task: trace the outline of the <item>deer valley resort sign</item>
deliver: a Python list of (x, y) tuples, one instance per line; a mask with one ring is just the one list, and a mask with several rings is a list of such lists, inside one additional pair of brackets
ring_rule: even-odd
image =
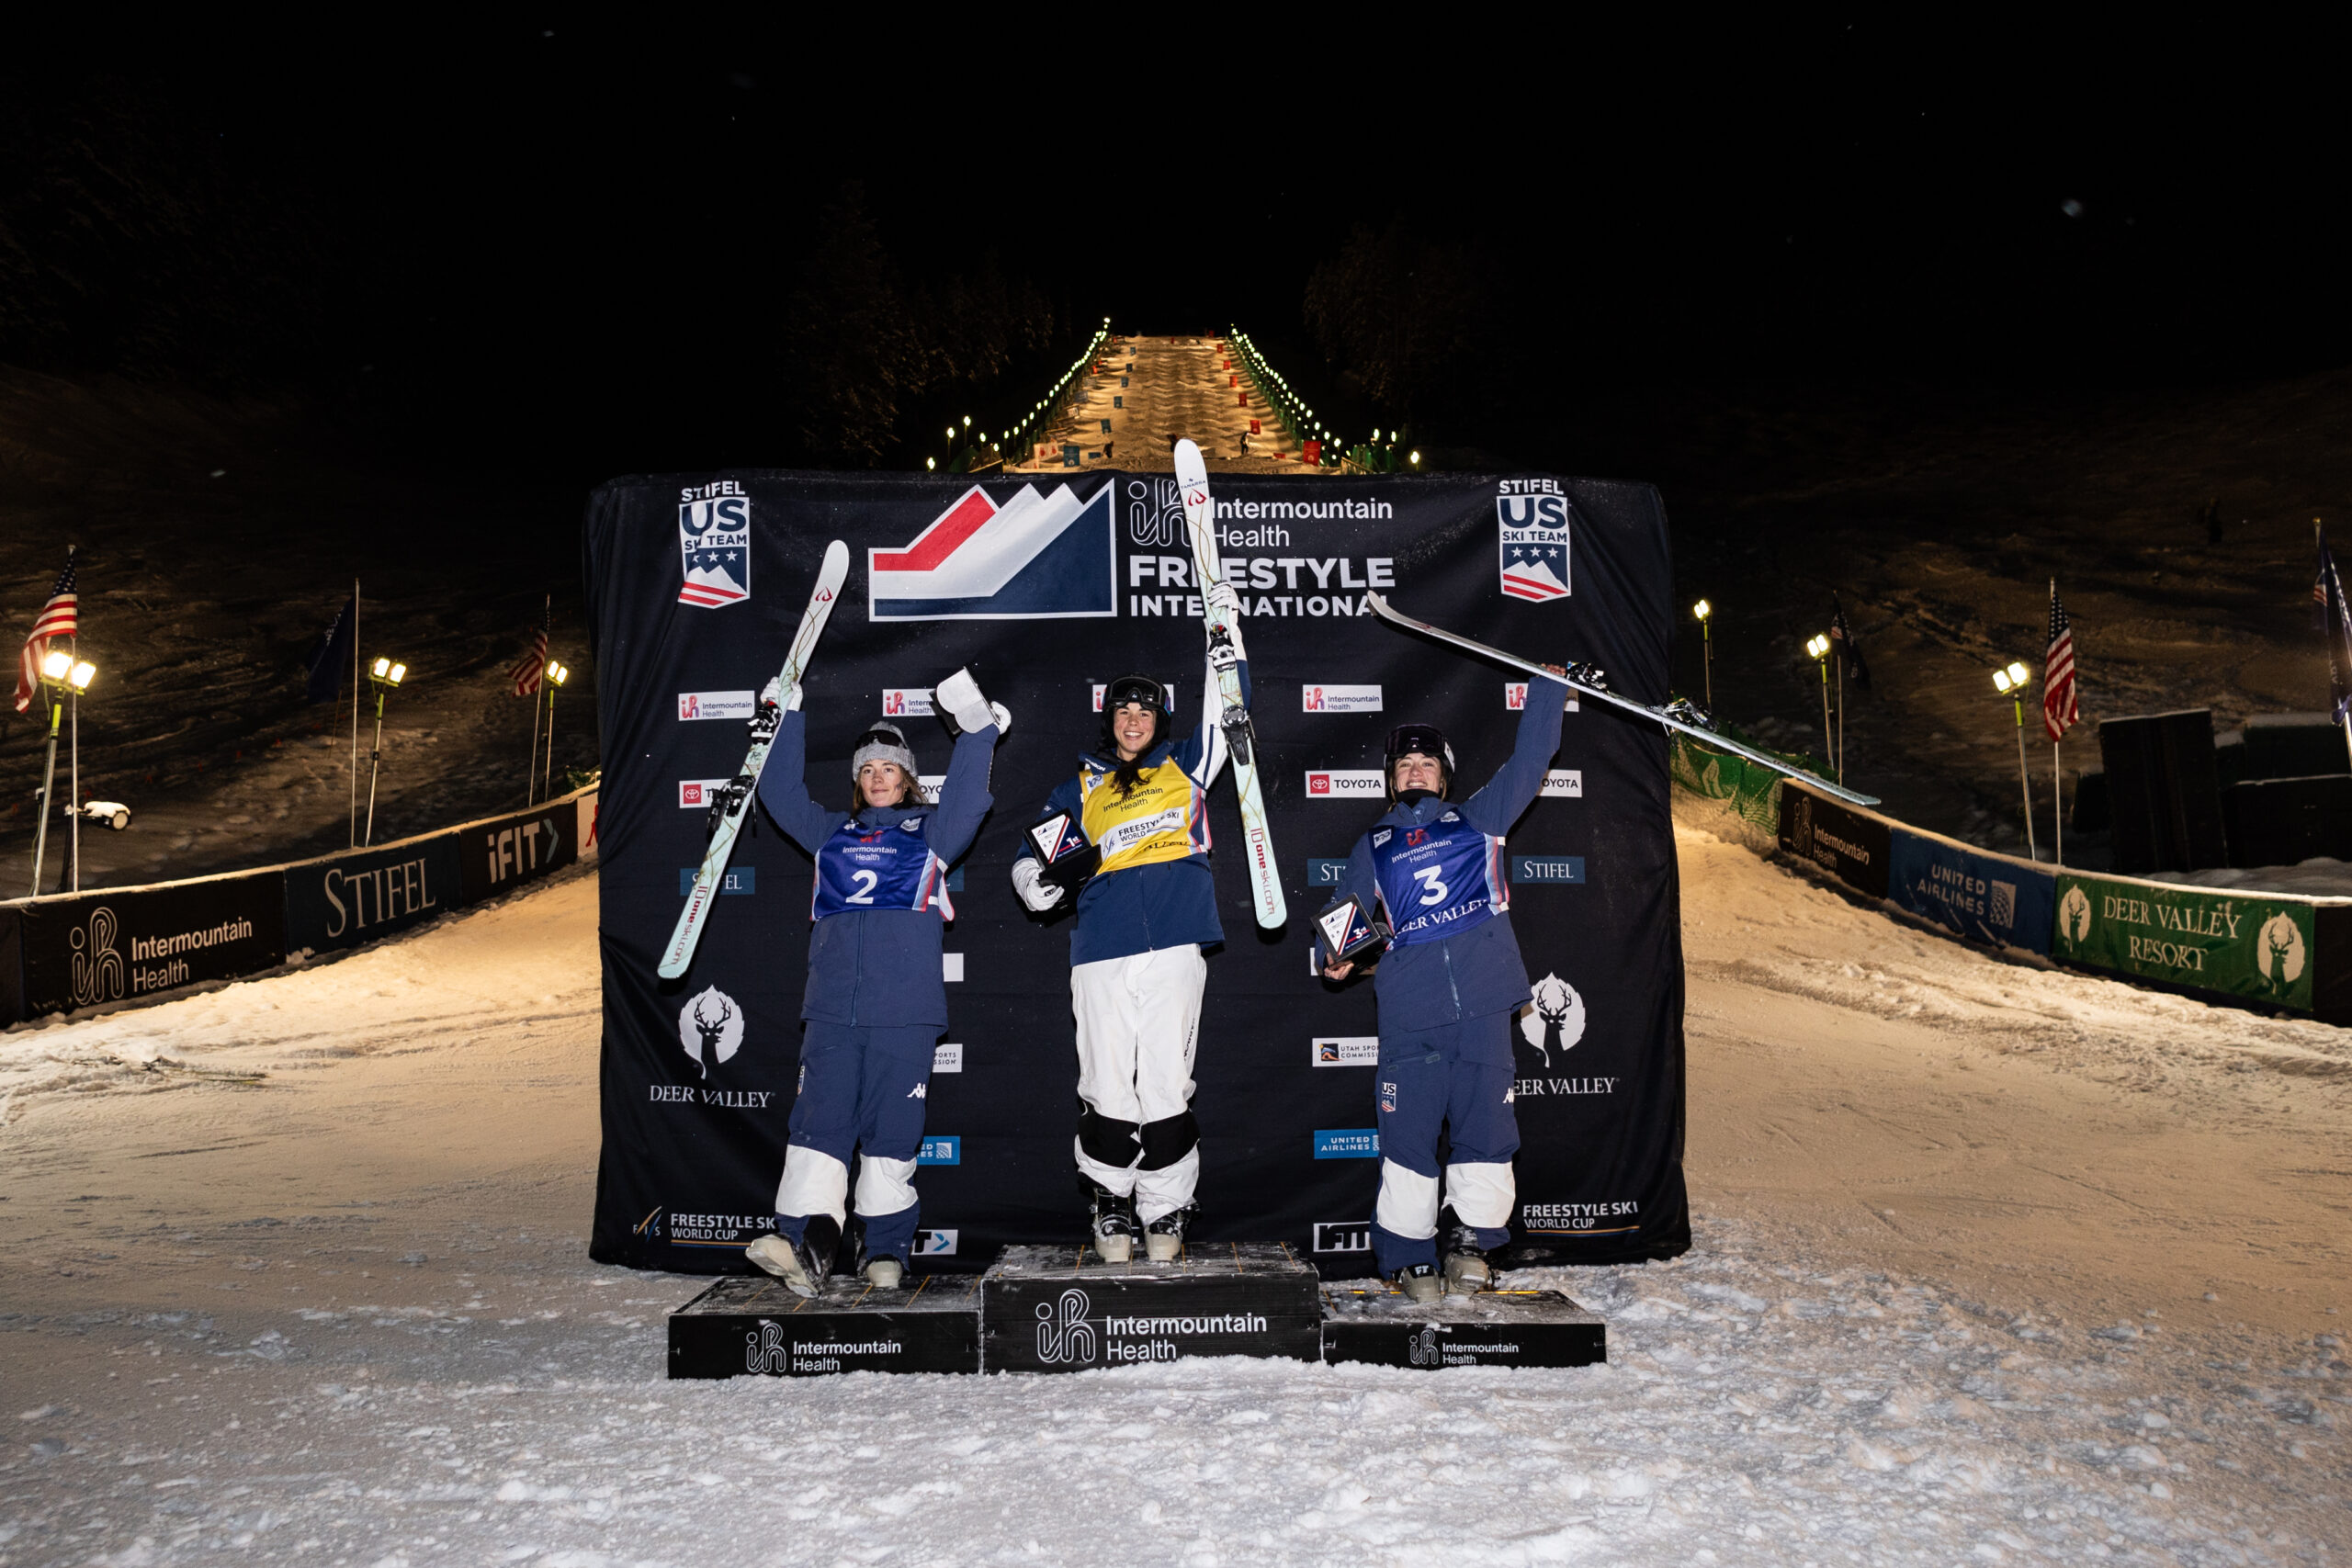
[(2052, 955), (2067, 961), (2310, 1010), (2313, 1005), (2314, 924), (2310, 904), (2062, 873), (2057, 878)]

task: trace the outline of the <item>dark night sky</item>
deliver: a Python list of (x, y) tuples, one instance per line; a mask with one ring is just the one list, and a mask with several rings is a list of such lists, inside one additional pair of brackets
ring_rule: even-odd
[(916, 38), (576, 25), (560, 19), (425, 35), (141, 37), (130, 54), (91, 35), (6, 66), (1, 121), (17, 152), (91, 123), (132, 121), (122, 160), (182, 203), (174, 233), (212, 259), (173, 269), (166, 245), (106, 244), (20, 177), (1, 211), (26, 266), (65, 257), (82, 314), (33, 346), (0, 339), (0, 356), (70, 370), (119, 369), (107, 327), (133, 298), (197, 316), (215, 307), (224, 268), (302, 324), (281, 344), (245, 326), (138, 370), (302, 385), (455, 442), (520, 443), (565, 469), (759, 460), (775, 312), (817, 211), (847, 181), (860, 182), (895, 261), (912, 276), (968, 270), (989, 250), (1081, 319), (1111, 312), (1121, 330), (1197, 331), (1237, 321), (1301, 360), (1304, 280), (1357, 223), (1391, 221), (1480, 251), (1491, 265), (1486, 315), (1521, 406), (1627, 384), (2041, 382), (2276, 373), (2341, 361), (2348, 341), (2339, 270), (2347, 200), (2331, 92), (2307, 75), (2320, 39), (1944, 27), (1903, 32), (1832, 19), (1776, 30), (1487, 36), (1450, 51), (1401, 33), (1339, 52), (1220, 23), (1191, 81), (1137, 39), (1085, 39), (1075, 62), (1003, 58), (1001, 39), (939, 39), (918, 62)]

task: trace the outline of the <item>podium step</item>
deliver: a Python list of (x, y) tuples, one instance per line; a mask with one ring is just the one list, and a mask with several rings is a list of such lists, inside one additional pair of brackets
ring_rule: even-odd
[(981, 1278), (983, 1362), (989, 1371), (1069, 1371), (1195, 1356), (1241, 1356), (1315, 1360), (1321, 1356), (1322, 1307), (1315, 1270), (1281, 1245), (1211, 1244), (1189, 1247), (1176, 1261), (1105, 1265), (1081, 1247), (1010, 1246)]
[(818, 1298), (797, 1297), (778, 1280), (763, 1276), (724, 1278), (669, 1317), (669, 1375), (674, 1379), (710, 1379), (749, 1375), (806, 1377), (862, 1371), (977, 1373), (979, 1370), (979, 1280), (971, 1275), (916, 1275), (902, 1289), (883, 1291), (850, 1276), (829, 1279)]
[(1323, 1285), (1323, 1358), (1329, 1362), (1353, 1361), (1429, 1371), (1473, 1365), (1553, 1368), (1583, 1366), (1607, 1360), (1605, 1323), (1557, 1291), (1492, 1290), (1471, 1296), (1447, 1295), (1430, 1305), (1416, 1305), (1392, 1286), (1366, 1280)]

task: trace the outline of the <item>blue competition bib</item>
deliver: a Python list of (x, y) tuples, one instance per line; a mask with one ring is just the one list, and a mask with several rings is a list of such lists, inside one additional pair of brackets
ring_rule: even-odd
[(1392, 945), (1404, 946), (1439, 941), (1471, 930), (1510, 908), (1502, 858), (1504, 840), (1479, 832), (1452, 809), (1423, 827), (1380, 827), (1370, 835), (1379, 894), (1393, 928)]
[(934, 908), (948, 920), (955, 917), (945, 888), (946, 867), (930, 851), (922, 836), (923, 818), (917, 816), (881, 827), (862, 827), (854, 819), (844, 824), (818, 850), (812, 897), (811, 920), (848, 912), (880, 908), (922, 910)]

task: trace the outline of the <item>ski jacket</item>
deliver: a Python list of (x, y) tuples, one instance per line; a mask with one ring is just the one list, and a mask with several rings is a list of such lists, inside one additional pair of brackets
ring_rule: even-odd
[(806, 720), (802, 712), (785, 713), (759, 785), (759, 798), (781, 830), (816, 859), (803, 1020), (870, 1027), (942, 1026), (948, 1021), (943, 977), (942, 923), (954, 916), (944, 888), (948, 867), (966, 852), (993, 802), (987, 784), (999, 730), (992, 725), (958, 738), (937, 803), (862, 808), (855, 813), (827, 810), (812, 798), (806, 784)]
[[(1206, 794), (1227, 757), (1227, 745), (1217, 721), (1224, 704), (1213, 679), (1206, 681), (1200, 723), (1188, 737), (1159, 743), (1141, 759), (1141, 781), (1131, 795), (1122, 798), (1113, 782), (1116, 761), (1091, 754), (1080, 757), (1075, 773), (1053, 791), (1043, 812), (1068, 811), (1103, 854), (1101, 867), (1080, 889), (1069, 960), (1075, 965), (1182, 945), (1220, 943), (1224, 939), (1216, 910)], [(1246, 660), (1238, 668), (1245, 705), (1251, 689)], [(1035, 858), (1025, 840), (1019, 857)]]
[[(1425, 794), (1396, 804), (1355, 844), (1331, 905), (1352, 894), (1366, 909), (1383, 906), (1396, 934), (1374, 974), (1382, 1032), (1434, 1028), (1518, 1008), (1531, 998), (1531, 989), (1510, 918), (1505, 836), (1535, 798), (1558, 744), (1567, 688), (1559, 681), (1531, 681), (1513, 754), (1484, 788), (1459, 803)], [(1318, 971), (1327, 956), (1319, 934), (1316, 950)]]

